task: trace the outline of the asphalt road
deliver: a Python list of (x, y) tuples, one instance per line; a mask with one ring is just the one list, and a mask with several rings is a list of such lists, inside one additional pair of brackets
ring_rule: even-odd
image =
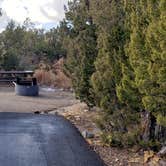
[(103, 166), (103, 164), (95, 152), (91, 151), (87, 144), (79, 133), (74, 126), (63, 118), (58, 116), (44, 115), (37, 115), (29, 113), (5, 113), (1, 112), (0, 115), (0, 166)]

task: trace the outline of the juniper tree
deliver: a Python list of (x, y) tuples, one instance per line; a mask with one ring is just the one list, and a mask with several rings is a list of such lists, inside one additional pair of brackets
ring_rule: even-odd
[[(100, 124), (108, 136), (112, 138), (110, 141), (118, 143), (125, 145), (129, 144), (133, 144), (135, 141), (135, 136), (136, 132), (133, 132), (133, 136), (129, 133), (129, 126), (135, 126), (138, 122), (137, 118), (138, 114), (135, 111), (132, 115), (126, 103), (121, 102), (118, 95), (118, 89), (122, 81), (122, 75), (125, 69), (123, 64), (128, 64), (124, 49), (128, 35), (125, 26), (125, 13), (123, 1), (116, 1), (118, 0), (107, 1), (106, 0), (98, 1), (94, 0), (92, 4), (93, 5), (91, 10), (95, 23), (98, 28), (97, 30), (98, 42), (98, 54), (97, 58), (95, 62), (95, 66), (96, 70), (92, 76), (92, 83), (94, 90), (95, 94), (95, 98), (97, 105), (103, 109), (103, 117)], [(131, 141), (126, 140), (129, 137), (133, 137)], [(130, 78), (131, 74), (127, 72)]]
[[(165, 55), (165, 28), (165, 2), (161, 0), (161, 1), (140, 0), (136, 2), (131, 2), (126, 3), (129, 10), (126, 11), (129, 17), (126, 20), (126, 25), (128, 26), (130, 34), (129, 42), (126, 46), (125, 52), (128, 57), (128, 65), (123, 65), (127, 72), (123, 72), (122, 81), (121, 85), (118, 88), (118, 94), (119, 98), (122, 102), (127, 103), (131, 107), (147, 113), (149, 118), (149, 125), (143, 127), (147, 128), (143, 131), (142, 136), (146, 142), (151, 140), (154, 141), (160, 140), (163, 143), (165, 135), (165, 96), (165, 60), (163, 55)], [(129, 78), (129, 73), (131, 74)], [(156, 124), (162, 125), (160, 126)]]
[(66, 24), (67, 34), (64, 38), (63, 42), (67, 52), (66, 69), (69, 71), (77, 97), (89, 104), (94, 103), (103, 110), (103, 116), (101, 126), (108, 136), (106, 140), (114, 141), (124, 145), (131, 145), (137, 143), (142, 139), (147, 143), (150, 141), (157, 141), (164, 142), (165, 132), (165, 98), (166, 100), (165, 91), (165, 75), (166, 71), (165, 66), (165, 40), (166, 36), (165, 14), (166, 8), (164, 0), (102, 0), (82, 0), (80, 1), (76, 0), (69, 3), (69, 9), (66, 13)]
[(79, 1), (75, 0), (75, 1), (69, 3), (69, 9), (66, 13), (66, 21), (68, 22), (68, 26), (70, 26), (70, 32), (66, 38), (65, 42), (65, 46), (67, 51), (67, 55), (68, 57), (66, 63), (66, 68), (70, 73), (70, 75), (72, 79), (74, 89), (77, 97), (82, 101), (86, 102), (89, 106), (93, 105), (93, 94), (90, 79), (91, 76), (94, 71), (94, 61), (96, 57), (96, 36), (95, 32), (96, 28), (89, 13), (89, 1), (85, 1), (83, 0)]

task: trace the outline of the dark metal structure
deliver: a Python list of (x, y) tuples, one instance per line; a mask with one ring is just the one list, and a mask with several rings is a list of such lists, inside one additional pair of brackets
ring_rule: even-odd
[(32, 71), (0, 71), (0, 83), (6, 83), (4, 84), (10, 83), (14, 83), (15, 87), (15, 91), (16, 95), (27, 96), (38, 96), (39, 94), (39, 87), (38, 87), (36, 78), (33, 77), (34, 72)]
[(25, 78), (29, 76), (32, 77), (34, 73), (34, 71), (0, 71), (0, 82), (9, 83), (10, 83), (14, 81), (16, 81), (16, 77), (18, 77)]
[(18, 77), (17, 78), (15, 83), (14, 81), (15, 87), (15, 91), (16, 95), (25, 96), (38, 96), (39, 94), (39, 87), (38, 87), (36, 78), (26, 79), (22, 79)]

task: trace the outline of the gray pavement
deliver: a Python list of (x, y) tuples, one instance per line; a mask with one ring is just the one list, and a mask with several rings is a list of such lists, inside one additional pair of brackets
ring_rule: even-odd
[(5, 113), (1, 112), (0, 115), (0, 166), (103, 166), (102, 162), (97, 155), (97, 154), (91, 151), (87, 144), (74, 126), (63, 118), (58, 116), (44, 115), (37, 115), (29, 113)]

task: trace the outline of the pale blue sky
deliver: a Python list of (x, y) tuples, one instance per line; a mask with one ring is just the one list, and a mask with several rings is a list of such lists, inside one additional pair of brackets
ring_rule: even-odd
[(50, 29), (51, 28), (56, 26), (64, 17), (64, 5), (67, 5), (68, 0), (0, 0), (0, 7), (1, 7), (3, 11), (3, 15), (4, 16), (0, 17), (0, 31), (2, 31), (6, 26), (8, 22), (12, 19), (18, 23), (20, 24), (23, 23), (26, 18), (30, 18), (33, 23), (35, 23), (35, 27), (38, 28)]

